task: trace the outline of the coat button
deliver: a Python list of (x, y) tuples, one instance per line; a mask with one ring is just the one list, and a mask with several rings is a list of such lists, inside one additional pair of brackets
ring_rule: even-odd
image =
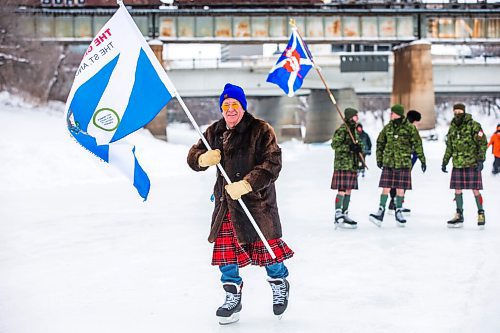
[(242, 174), (238, 172), (234, 175), (237, 177), (240, 177), (241, 175)]
[(223, 202), (224, 201), (224, 197), (222, 195), (220, 198), (220, 202)]

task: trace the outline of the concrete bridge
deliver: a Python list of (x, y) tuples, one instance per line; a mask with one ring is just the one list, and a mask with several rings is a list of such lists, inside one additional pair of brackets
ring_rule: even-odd
[[(229, 78), (244, 85), (248, 94), (252, 96), (280, 96), (284, 94), (276, 85), (265, 82), (269, 71), (276, 61), (276, 57), (261, 57), (225, 62), (221, 62), (217, 59), (207, 60), (169, 60), (166, 65), (170, 76), (181, 94), (187, 97), (216, 96), (220, 93), (220, 89)], [(392, 52), (367, 53), (342, 53), (319, 56), (315, 57), (315, 61), (321, 68), (324, 76), (332, 89), (352, 89), (359, 94), (391, 94), (392, 90), (394, 71), (394, 56)], [(500, 94), (500, 58), (459, 58), (455, 56), (432, 55), (432, 72), (434, 92), (439, 94), (448, 93), (471, 93)], [(341, 57), (352, 57), (360, 54), (369, 55), (384, 55), (388, 57), (389, 66), (387, 72), (341, 72)], [(301, 89), (298, 94), (307, 95), (310, 89), (325, 89), (317, 74), (313, 69), (307, 76)]]

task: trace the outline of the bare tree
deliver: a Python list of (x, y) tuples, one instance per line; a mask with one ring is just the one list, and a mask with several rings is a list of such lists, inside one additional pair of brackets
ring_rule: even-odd
[(20, 94), (39, 102), (46, 102), (49, 97), (50, 92), (58, 76), (58, 71), (64, 58), (64, 48), (58, 45), (37, 41), (31, 36), (23, 36), (19, 28), (19, 16), (16, 12), (17, 5), (15, 0), (3, 0), (0, 9), (0, 89), (15, 93)]

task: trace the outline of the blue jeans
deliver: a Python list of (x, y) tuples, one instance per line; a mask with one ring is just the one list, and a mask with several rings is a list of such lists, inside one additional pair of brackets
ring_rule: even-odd
[[(222, 274), (221, 279), (221, 283), (234, 283), (239, 285), (242, 283), (242, 279), (239, 275), (239, 269), (237, 264), (229, 264), (231, 265), (218, 266)], [(267, 274), (270, 278), (286, 278), (289, 274), (287, 269), (283, 262), (267, 265), (265, 267)]]

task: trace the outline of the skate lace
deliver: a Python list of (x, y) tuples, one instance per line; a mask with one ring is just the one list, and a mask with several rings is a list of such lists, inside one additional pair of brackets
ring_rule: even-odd
[(225, 302), (222, 306), (222, 308), (225, 308), (229, 310), (233, 309), (238, 303), (240, 298), (240, 295), (235, 294), (228, 292), (226, 292), (226, 298)]
[(273, 304), (284, 304), (286, 296), (286, 287), (285, 282), (280, 283), (282, 284), (271, 284), (271, 286), (273, 294)]

